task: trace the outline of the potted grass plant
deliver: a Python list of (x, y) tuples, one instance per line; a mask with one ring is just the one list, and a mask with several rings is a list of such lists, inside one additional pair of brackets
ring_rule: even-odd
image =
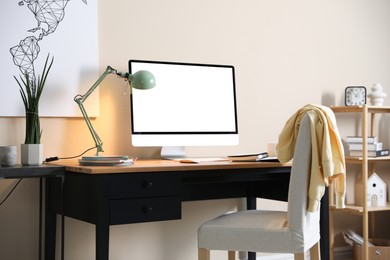
[(18, 84), (21, 96), (24, 104), (26, 117), (25, 139), (24, 144), (21, 145), (21, 161), (22, 165), (40, 165), (43, 161), (43, 146), (41, 143), (41, 138), (42, 132), (40, 126), (39, 107), (39, 103), (46, 81), (49, 72), (55, 59), (53, 57), (49, 63), (49, 54), (46, 59), (42, 74), (37, 77), (32, 77), (27, 72), (19, 79), (14, 76), (14, 77)]

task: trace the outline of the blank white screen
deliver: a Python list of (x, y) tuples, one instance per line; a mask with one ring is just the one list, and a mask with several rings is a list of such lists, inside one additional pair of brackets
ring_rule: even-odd
[(234, 74), (234, 70), (233, 66), (176, 63), (160, 62), (138, 61), (129, 61), (129, 67), (132, 74), (140, 70), (148, 70), (154, 74), (156, 81), (156, 87), (148, 90), (132, 89), (132, 124), (133, 134), (141, 133), (178, 134), (190, 133), (197, 134), (218, 134), (237, 133), (235, 93)]

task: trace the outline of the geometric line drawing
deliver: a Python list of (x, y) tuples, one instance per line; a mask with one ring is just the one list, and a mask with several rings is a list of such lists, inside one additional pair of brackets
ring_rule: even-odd
[[(28, 8), (33, 14), (37, 22), (37, 26), (27, 31), (33, 34), (38, 32), (40, 36), (31, 35), (24, 38), (16, 45), (10, 48), (10, 52), (13, 58), (13, 63), (18, 66), (21, 73), (28, 76), (30, 83), (35, 84), (35, 76), (34, 61), (38, 58), (40, 50), (39, 42), (49, 35), (55, 32), (60, 22), (64, 19), (65, 13), (65, 9), (69, 1), (70, 0), (26, 0), (18, 2), (19, 6), (24, 6), (25, 2)], [(87, 4), (87, 0), (81, 0), (86, 4)], [(35, 88), (34, 84), (33, 86), (33, 90)]]

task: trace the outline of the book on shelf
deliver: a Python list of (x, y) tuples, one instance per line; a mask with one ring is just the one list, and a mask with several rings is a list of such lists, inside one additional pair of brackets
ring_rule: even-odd
[[(389, 149), (381, 149), (383, 150), (373, 151), (367, 151), (367, 156), (370, 157), (379, 157), (388, 156), (389, 154)], [(349, 156), (354, 157), (362, 157), (363, 155), (363, 151), (361, 150), (353, 150), (349, 151)]]
[[(367, 150), (370, 151), (378, 151), (383, 149), (383, 143), (379, 142), (375, 143), (368, 143), (367, 146)], [(363, 150), (363, 144), (361, 143), (346, 143), (345, 145), (347, 150)]]
[(260, 153), (242, 154), (229, 155), (228, 158), (229, 160), (238, 162), (239, 161), (243, 162), (246, 161), (259, 161), (263, 159), (268, 157), (268, 153), (266, 152), (262, 152)]
[[(345, 142), (348, 143), (363, 143), (363, 137), (361, 136), (348, 136), (345, 138)], [(377, 136), (368, 136), (367, 139), (367, 143), (370, 144), (374, 143), (378, 143), (378, 139)]]
[(135, 161), (127, 156), (121, 155), (114, 155), (112, 156), (84, 156), (80, 159), (79, 160), (79, 164), (82, 166), (125, 166), (132, 165)]

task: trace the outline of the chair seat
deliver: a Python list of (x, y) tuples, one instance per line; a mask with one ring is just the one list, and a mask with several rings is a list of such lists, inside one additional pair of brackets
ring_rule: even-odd
[(318, 239), (311, 238), (305, 241), (310, 241), (310, 244), (306, 244), (299, 235), (288, 227), (287, 218), (287, 212), (279, 211), (248, 210), (248, 211), (229, 212), (205, 223), (199, 228), (198, 235), (198, 247), (202, 248), (218, 250), (237, 251), (267, 252), (272, 253), (297, 253), (304, 252), (313, 246)]

